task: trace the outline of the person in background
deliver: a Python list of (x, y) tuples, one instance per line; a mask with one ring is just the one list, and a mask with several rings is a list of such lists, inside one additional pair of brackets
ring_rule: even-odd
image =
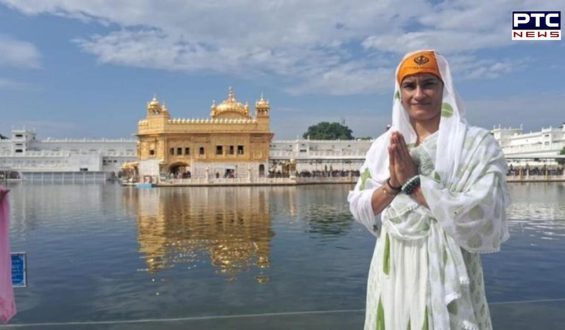
[(507, 166), (502, 151), (488, 130), (468, 125), (465, 119), (463, 106), (454, 88), (449, 66), (444, 57), (432, 50), (423, 50), (407, 54), (397, 68), (391, 128), (374, 141), (361, 168), (361, 176), (348, 198), (351, 212), (356, 220), (367, 227), (378, 238), (369, 270), (366, 305), (365, 329), (492, 329), (491, 320), (485, 292), (480, 254), (499, 251), (501, 244), (509, 238), (505, 210), (509, 202), (506, 181)]

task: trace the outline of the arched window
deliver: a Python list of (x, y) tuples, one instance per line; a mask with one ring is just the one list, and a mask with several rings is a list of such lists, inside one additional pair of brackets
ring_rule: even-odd
[(265, 175), (265, 166), (262, 164), (260, 164), (259, 167), (259, 177), (264, 177)]

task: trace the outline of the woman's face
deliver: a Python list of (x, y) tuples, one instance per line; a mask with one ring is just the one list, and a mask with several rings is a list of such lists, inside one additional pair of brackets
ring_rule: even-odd
[(439, 120), (441, 112), (441, 108), (443, 92), (443, 84), (441, 80), (433, 74), (425, 73), (407, 76), (400, 84), (401, 96), (401, 103), (409, 115), (411, 120), (418, 122), (426, 122), (432, 120)]

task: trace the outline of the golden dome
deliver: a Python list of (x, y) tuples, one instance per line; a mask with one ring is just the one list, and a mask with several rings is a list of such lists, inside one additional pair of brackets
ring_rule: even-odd
[(162, 107), (160, 103), (155, 96), (154, 96), (152, 100), (151, 101), (147, 103), (147, 110), (149, 114), (160, 114), (162, 111)]
[(263, 94), (261, 94), (261, 99), (256, 102), (255, 107), (258, 109), (270, 108), (270, 106), (269, 101), (264, 99)]
[(159, 101), (157, 99), (155, 95), (150, 102), (149, 101), (148, 106), (156, 106), (160, 105)]
[(245, 105), (237, 101), (233, 89), (230, 87), (229, 89), (228, 98), (216, 106), (215, 101), (211, 107), (211, 113), (213, 118), (220, 117), (227, 117), (225, 118), (234, 117), (249, 117), (249, 107), (247, 103)]
[(147, 102), (147, 114), (151, 116), (152, 115), (163, 115), (168, 118), (170, 116), (168, 112), (167, 108), (164, 103), (162, 105), (157, 99), (155, 95), (150, 102)]

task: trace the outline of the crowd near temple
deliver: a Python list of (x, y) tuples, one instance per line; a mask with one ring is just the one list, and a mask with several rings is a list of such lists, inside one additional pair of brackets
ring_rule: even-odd
[[(268, 179), (287, 178), (348, 178), (354, 181), (372, 141), (367, 139), (347, 140), (313, 140), (307, 139), (278, 140), (270, 128), (271, 103), (261, 95), (251, 109), (248, 103), (238, 102), (234, 90), (230, 88), (226, 99), (218, 103), (212, 102), (209, 118), (174, 118), (165, 105), (155, 97), (147, 103), (144, 115), (137, 124), (136, 139), (38, 139), (34, 129), (13, 129), (10, 134), (0, 135), (0, 178), (18, 178), (31, 181), (58, 181), (75, 180), (96, 181), (120, 178), (132, 182), (156, 182), (199, 183), (239, 181), (243, 182), (268, 183)], [(554, 127), (543, 128), (539, 131), (526, 133), (522, 128), (508, 128), (496, 127), (490, 130), (503, 149), (509, 165), (509, 176), (551, 175), (556, 176), (563, 175), (563, 166), (565, 155), (560, 155), (565, 149), (565, 122)]]

